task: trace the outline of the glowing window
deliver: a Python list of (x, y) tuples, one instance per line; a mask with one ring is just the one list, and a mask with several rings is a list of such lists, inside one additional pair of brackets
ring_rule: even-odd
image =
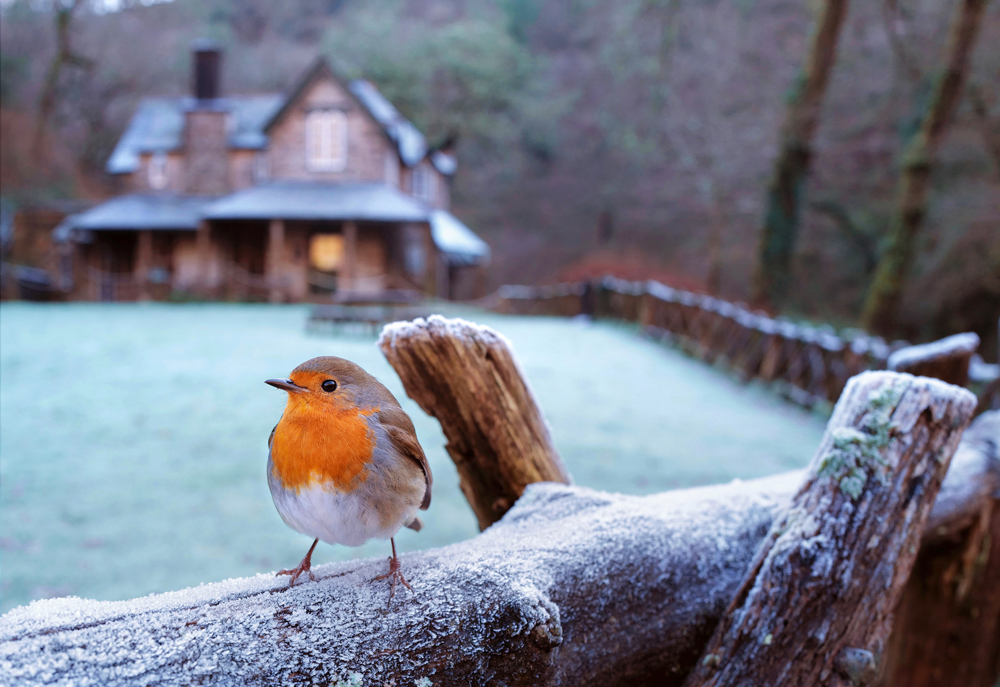
[(313, 171), (340, 171), (345, 168), (347, 157), (347, 124), (344, 112), (337, 110), (313, 110), (306, 115), (306, 143), (308, 167)]
[(316, 270), (324, 272), (334, 272), (339, 271), (343, 263), (344, 249), (344, 243), (342, 234), (316, 234), (311, 238), (309, 254), (310, 264)]

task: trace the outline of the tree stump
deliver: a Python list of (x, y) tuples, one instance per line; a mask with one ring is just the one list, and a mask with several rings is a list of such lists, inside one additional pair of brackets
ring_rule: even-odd
[(976, 405), (971, 393), (939, 381), (887, 372), (868, 372), (851, 379), (838, 403), (804, 482), (786, 513), (775, 521), (685, 687), (835, 685), (863, 685), (873, 679), (892, 625), (893, 613), (916, 557), (921, 533), (960, 437)]
[(462, 490), (477, 516), (481, 530), (500, 519), (521, 495), (528, 484), (545, 481), (571, 484), (571, 478), (554, 446), (549, 429), (507, 340), (494, 330), (459, 319), (447, 319), (435, 314), (429, 318), (390, 324), (383, 331), (377, 343), (401, 379), (407, 393), (425, 412), (438, 419), (448, 441), (446, 448), (457, 467)]

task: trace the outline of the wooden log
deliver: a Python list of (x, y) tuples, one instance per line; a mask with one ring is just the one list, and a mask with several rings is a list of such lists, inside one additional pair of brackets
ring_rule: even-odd
[(968, 391), (938, 381), (887, 372), (868, 372), (852, 379), (838, 402), (821, 445), (789, 510), (772, 525), (748, 572), (684, 687), (721, 687), (725, 685), (859, 685), (872, 679), (892, 626), (892, 616), (916, 557), (920, 536), (962, 432), (974, 411), (975, 399)]
[[(1000, 489), (1000, 411), (979, 416), (965, 433), (948, 472), (948, 479), (965, 485), (965, 490), (941, 489), (908, 584), (896, 611), (896, 620), (887, 646), (886, 657), (878, 685), (884, 687), (992, 687), (1000, 678)], [(988, 476), (980, 480), (961, 480), (962, 473)], [(978, 504), (978, 509), (956, 509), (957, 503)]]
[(436, 315), (429, 318), (387, 325), (377, 344), (401, 378), (407, 394), (417, 402), (425, 412), (437, 418), (448, 441), (446, 449), (458, 468), (461, 488), (477, 517), (481, 530), (498, 521), (521, 495), (528, 484), (545, 481), (570, 484), (571, 478), (556, 450), (546, 423), (507, 340), (492, 329), (458, 319), (447, 319)]
[(978, 348), (980, 340), (977, 334), (969, 332), (950, 336), (935, 342), (903, 348), (891, 354), (887, 361), (887, 368), (891, 370), (940, 379), (959, 386), (967, 386), (969, 379), (969, 366), (971, 358)]
[[(554, 484), (532, 485), (505, 518), (478, 537), (446, 548), (402, 555), (403, 570), (415, 591), (399, 591), (389, 607), (387, 587), (369, 581), (386, 570), (384, 558), (343, 562), (314, 567), (318, 580), (288, 588), (285, 579), (266, 574), (127, 601), (103, 602), (72, 598), (38, 601), (0, 617), (0, 681), (24, 686), (58, 684), (127, 685), (202, 684), (285, 685), (334, 684), (357, 672), (363, 685), (408, 685), (427, 677), (438, 687), (496, 684), (579, 687), (638, 686), (675, 687), (683, 682), (740, 583), (772, 521), (786, 509), (806, 473), (797, 471), (763, 479), (634, 497)], [(1000, 475), (971, 456), (949, 472), (924, 532), (924, 542), (935, 542), (936, 523), (970, 522), (986, 494), (1000, 487)]]

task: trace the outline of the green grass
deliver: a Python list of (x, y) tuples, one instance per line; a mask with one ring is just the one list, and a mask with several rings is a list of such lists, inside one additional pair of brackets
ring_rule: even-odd
[[(375, 346), (373, 334), (307, 335), (305, 306), (198, 304), (3, 304), (0, 308), (0, 611), (47, 596), (68, 594), (118, 600), (297, 564), (310, 542), (284, 525), (273, 508), (264, 478), (267, 436), (281, 413), (285, 395), (263, 384), (264, 379), (286, 375), (296, 364), (316, 355), (338, 355), (356, 361), (387, 384), (413, 418), (435, 475), (434, 499), (422, 532), (401, 531), (398, 544), (402, 552), (455, 542), (476, 534), (475, 519), (462, 495), (437, 422), (407, 399), (395, 374)], [(760, 388), (741, 386), (724, 374), (636, 335), (632, 329), (609, 323), (589, 325), (568, 320), (514, 317), (452, 309), (467, 318), (491, 325), (510, 338), (554, 433), (555, 441), (578, 485), (634, 494), (763, 475), (805, 465), (819, 443), (825, 420), (790, 406)], [(388, 555), (388, 543), (372, 542), (357, 549), (320, 545), (313, 561)]]

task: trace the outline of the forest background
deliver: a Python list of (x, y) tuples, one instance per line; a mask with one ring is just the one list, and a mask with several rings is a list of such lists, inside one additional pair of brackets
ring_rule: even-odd
[[(223, 93), (286, 91), (317, 54), (325, 54), (344, 77), (368, 77), (426, 134), (432, 146), (454, 148), (461, 165), (453, 189), (453, 210), (494, 247), (489, 284), (554, 282), (611, 273), (628, 278), (650, 278), (735, 300), (750, 300), (760, 230), (788, 99), (800, 84), (815, 19), (825, 3), (817, 0), (343, 0), (175, 0), (171, 2), (4, 0), (0, 17), (0, 183), (8, 203), (23, 204), (68, 198), (103, 199), (117, 191), (103, 164), (142, 97), (189, 93), (190, 41), (211, 36), (224, 44)], [(957, 1), (882, 0), (851, 3), (839, 37), (836, 60), (822, 107), (783, 313), (842, 326), (856, 324), (890, 228), (905, 149), (917, 133), (937, 79)], [(960, 101), (932, 167), (928, 207), (891, 335), (917, 342), (968, 329), (981, 333), (984, 357), (995, 361), (1000, 292), (1000, 2), (987, 2)]]

